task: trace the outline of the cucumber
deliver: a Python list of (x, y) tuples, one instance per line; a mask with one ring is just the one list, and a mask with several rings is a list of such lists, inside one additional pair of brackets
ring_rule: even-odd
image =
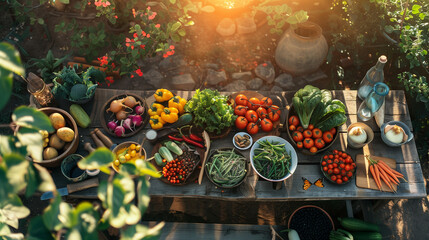
[(178, 120), (168, 127), (173, 128), (178, 128), (187, 125), (191, 124), (193, 118), (191, 113), (186, 113), (182, 115), (181, 115)]
[(354, 240), (382, 240), (382, 235), (378, 232), (351, 232), (352, 235)]
[(175, 143), (171, 141), (169, 141), (163, 144), (172, 152), (178, 155), (179, 156), (181, 156), (183, 154), (183, 150)]
[(166, 164), (161, 160), (163, 160), (160, 154), (159, 153), (155, 153), (154, 157), (155, 159), (155, 161), (157, 165), (162, 167), (163, 166)]
[(168, 148), (167, 148), (163, 146), (158, 150), (160, 151), (158, 151), (161, 156), (169, 162), (173, 160), (174, 159), (171, 153)]
[(70, 112), (72, 116), (75, 120), (78, 125), (83, 128), (87, 128), (91, 123), (91, 121), (88, 115), (85, 111), (81, 106), (76, 104), (72, 104), (70, 107)]
[(342, 227), (343, 227), (347, 230), (352, 231), (370, 231), (379, 232), (379, 227), (378, 225), (366, 222), (359, 219), (351, 218), (338, 218), (339, 221)]

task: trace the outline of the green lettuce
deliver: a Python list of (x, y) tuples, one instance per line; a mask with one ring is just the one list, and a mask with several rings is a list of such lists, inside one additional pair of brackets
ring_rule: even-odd
[(319, 88), (310, 85), (306, 85), (305, 87), (297, 91), (292, 99), (293, 105), (302, 125), (304, 129), (308, 128), (312, 114), (315, 109), (322, 100), (322, 94)]

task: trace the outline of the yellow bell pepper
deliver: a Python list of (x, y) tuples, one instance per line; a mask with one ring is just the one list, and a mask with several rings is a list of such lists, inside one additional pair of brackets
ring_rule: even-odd
[(165, 123), (166, 122), (162, 120), (161, 116), (157, 115), (153, 115), (152, 117), (151, 115), (150, 121), (149, 121), (152, 128), (153, 129), (158, 129), (162, 128)]
[(161, 116), (162, 120), (168, 123), (173, 123), (177, 121), (178, 119), (178, 113), (179, 113), (178, 109), (174, 108), (164, 108), (164, 112), (161, 113)]
[(159, 115), (163, 112), (164, 108), (164, 106), (158, 103), (152, 103), (151, 107), (149, 108), (148, 113), (150, 116)]
[(154, 92), (154, 96), (157, 102), (164, 102), (170, 100), (173, 96), (173, 95), (170, 90), (164, 89), (157, 89), (155, 93)]
[(178, 109), (179, 110), (179, 114), (183, 114), (184, 112), (184, 107), (187, 102), (186, 99), (182, 98), (179, 96), (175, 96), (169, 100), (168, 105), (169, 108), (173, 107)]

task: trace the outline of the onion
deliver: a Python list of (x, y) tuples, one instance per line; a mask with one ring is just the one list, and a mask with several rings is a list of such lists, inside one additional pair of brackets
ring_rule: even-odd
[(110, 108), (106, 110), (113, 112), (114, 113), (116, 113), (122, 110), (122, 106), (123, 106), (122, 102), (119, 100), (113, 100), (110, 104)]
[(123, 121), (123, 122), (122, 126), (126, 129), (133, 131), (131, 126), (132, 122), (131, 118), (130, 117), (126, 119)]
[(141, 115), (143, 114), (145, 109), (144, 108), (143, 106), (139, 105), (135, 107), (134, 110), (136, 114)]
[(136, 100), (133, 96), (127, 96), (123, 101), (124, 104), (129, 107), (132, 108), (138, 104)]
[(114, 121), (110, 121), (109, 123), (108, 121), (107, 127), (113, 131), (114, 131), (117, 126), (117, 123)]
[(121, 126), (117, 126), (115, 129), (115, 132), (116, 136), (120, 137), (124, 136), (125, 132), (125, 128)]
[(123, 120), (127, 118), (128, 113), (126, 111), (122, 110), (116, 113), (116, 119), (119, 120)]

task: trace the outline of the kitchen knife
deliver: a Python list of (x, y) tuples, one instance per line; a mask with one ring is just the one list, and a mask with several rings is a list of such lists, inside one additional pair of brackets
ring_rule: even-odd
[[(62, 196), (68, 195), (72, 193), (94, 187), (96, 187), (99, 185), (99, 181), (97, 177), (77, 183), (67, 184), (67, 187), (57, 189), (57, 192)], [(45, 200), (49, 199), (54, 198), (54, 193), (51, 191), (42, 194), (41, 199), (41, 200)]]

